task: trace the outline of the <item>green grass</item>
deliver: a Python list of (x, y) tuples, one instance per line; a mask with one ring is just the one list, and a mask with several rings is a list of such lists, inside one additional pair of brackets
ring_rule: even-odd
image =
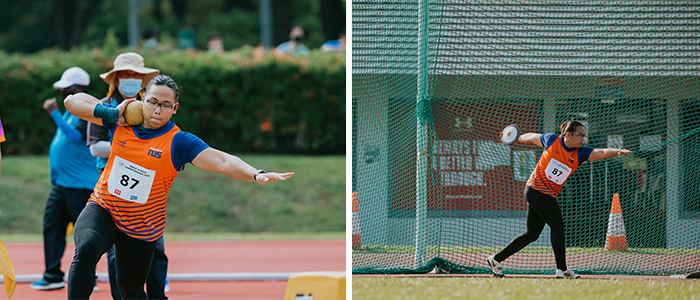
[[(295, 175), (288, 181), (262, 185), (251, 182), (238, 181), (224, 175), (207, 172), (190, 165), (175, 180), (169, 194), (166, 233), (302, 233), (345, 232), (345, 156), (337, 156), (240, 155), (242, 159), (255, 167), (278, 172), (294, 171)], [(0, 180), (0, 232), (4, 234), (41, 234), (44, 208), (50, 190), (48, 156), (4, 156), (2, 162), (2, 176)]]
[(403, 300), (416, 299), (511, 299), (515, 300), (528, 299), (543, 299), (552, 300), (556, 299), (595, 300), (601, 299), (612, 300), (643, 299), (700, 299), (700, 285), (696, 280), (674, 281), (645, 281), (612, 279), (608, 280), (589, 279), (569, 280), (508, 278), (504, 279), (492, 278), (461, 278), (453, 277), (445, 278), (423, 277), (389, 277), (379, 276), (370, 278), (352, 278), (352, 300), (369, 299), (399, 299)]

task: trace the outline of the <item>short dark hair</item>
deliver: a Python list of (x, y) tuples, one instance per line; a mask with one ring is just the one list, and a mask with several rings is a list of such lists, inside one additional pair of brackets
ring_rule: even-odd
[(165, 86), (170, 88), (174, 91), (175, 95), (175, 99), (177, 103), (178, 102), (180, 101), (179, 95), (180, 93), (178, 85), (175, 83), (173, 79), (166, 75), (159, 75), (155, 77), (149, 82), (149, 83), (146, 88), (146, 91), (148, 91), (152, 85)]
[(148, 28), (143, 34), (143, 38), (145, 39), (149, 39), (155, 36), (155, 32), (152, 28)]
[(584, 124), (577, 120), (571, 119), (561, 124), (560, 127), (561, 134), (563, 135), (567, 132), (574, 132), (578, 129), (577, 128), (581, 127), (585, 128)]
[(86, 85), (75, 84), (68, 87), (66, 88), (76, 88), (81, 91), (85, 93), (89, 92), (88, 91), (88, 86)]

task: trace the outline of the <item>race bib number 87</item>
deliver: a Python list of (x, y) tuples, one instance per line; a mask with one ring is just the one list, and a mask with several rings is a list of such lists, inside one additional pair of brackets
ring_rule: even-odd
[(117, 156), (116, 155), (114, 160), (108, 181), (108, 189), (111, 194), (124, 200), (139, 203), (146, 203), (153, 183), (156, 171), (147, 169)]
[(551, 181), (559, 185), (563, 185), (563, 184), (571, 173), (572, 169), (563, 163), (555, 159), (551, 159), (545, 171), (546, 177)]

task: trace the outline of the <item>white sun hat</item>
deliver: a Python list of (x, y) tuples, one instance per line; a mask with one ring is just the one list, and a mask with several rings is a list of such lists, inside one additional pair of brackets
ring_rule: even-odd
[(114, 83), (114, 77), (118, 71), (129, 70), (145, 75), (142, 82), (142, 87), (145, 87), (150, 81), (153, 78), (159, 74), (159, 70), (144, 67), (144, 60), (142, 56), (134, 52), (128, 52), (118, 55), (114, 62), (114, 68), (108, 72), (100, 75), (103, 80), (109, 84)]
[(61, 79), (53, 84), (54, 89), (61, 89), (76, 85), (88, 86), (90, 82), (90, 78), (87, 72), (81, 68), (77, 67), (73, 67), (68, 69), (62, 74)]

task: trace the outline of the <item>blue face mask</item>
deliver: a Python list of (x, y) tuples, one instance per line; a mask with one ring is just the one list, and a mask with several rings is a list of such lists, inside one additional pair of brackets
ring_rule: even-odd
[(140, 79), (135, 79), (125, 78), (123, 79), (119, 79), (119, 90), (124, 96), (128, 97), (132, 97), (136, 95), (141, 91), (142, 87), (141, 88), (142, 80)]

